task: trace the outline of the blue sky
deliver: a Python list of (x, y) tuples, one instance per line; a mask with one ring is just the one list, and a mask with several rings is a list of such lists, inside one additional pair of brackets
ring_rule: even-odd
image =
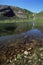
[(33, 12), (41, 12), (39, 11), (43, 10), (43, 0), (0, 0), (0, 6), (1, 4), (4, 5), (8, 5), (17, 6), (23, 8), (23, 9), (27, 9)]

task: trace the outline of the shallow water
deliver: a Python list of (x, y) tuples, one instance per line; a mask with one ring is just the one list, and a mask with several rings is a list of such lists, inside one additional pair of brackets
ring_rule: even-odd
[(0, 43), (5, 42), (12, 41), (10, 40), (15, 41), (13, 40), (20, 38), (18, 39), (25, 37), (23, 38), (30, 36), (28, 37), (36, 38), (40, 38), (38, 39), (43, 38), (43, 34), (40, 30), (36, 29), (32, 29), (32, 30), (22, 33), (14, 35), (9, 35), (0, 37)]

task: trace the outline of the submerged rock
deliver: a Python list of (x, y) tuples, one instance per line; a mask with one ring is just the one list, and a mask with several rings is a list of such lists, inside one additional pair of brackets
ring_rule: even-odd
[(24, 51), (24, 54), (27, 55), (28, 55), (28, 51)]

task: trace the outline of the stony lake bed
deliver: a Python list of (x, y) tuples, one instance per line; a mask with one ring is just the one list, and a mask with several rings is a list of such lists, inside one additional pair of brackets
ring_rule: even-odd
[[(43, 65), (43, 33), (36, 29), (32, 29), (32, 30), (22, 33), (18, 35), (13, 35), (9, 36), (11, 35), (7, 36), (4, 36), (0, 37), (0, 65)], [(2, 40), (1, 41), (1, 39), (2, 39)]]

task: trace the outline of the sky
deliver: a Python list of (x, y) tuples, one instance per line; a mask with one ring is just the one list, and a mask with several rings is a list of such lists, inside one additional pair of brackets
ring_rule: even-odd
[(43, 10), (43, 0), (0, 0), (0, 5), (8, 5), (15, 6), (25, 9), (29, 10), (33, 12), (39, 12)]

